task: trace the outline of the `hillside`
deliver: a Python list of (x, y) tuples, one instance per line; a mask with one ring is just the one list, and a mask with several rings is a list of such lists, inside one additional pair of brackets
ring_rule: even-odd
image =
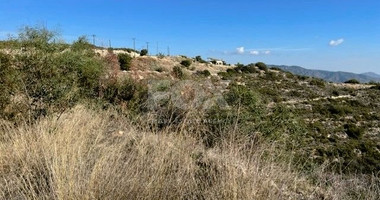
[(380, 75), (378, 75), (374, 73), (368, 73), (358, 74), (346, 72), (334, 72), (321, 70), (317, 70), (307, 69), (297, 66), (274, 65), (270, 66), (275, 67), (277, 67), (283, 70), (291, 72), (298, 75), (309, 76), (313, 77), (320, 78), (327, 81), (332, 82), (342, 83), (347, 81), (351, 79), (355, 79), (363, 83), (367, 83), (372, 81), (376, 82), (380, 82)]
[(182, 56), (157, 56), (139, 55), (124, 50), (102, 49), (95, 48), (84, 38), (80, 38), (72, 44), (58, 44), (40, 33), (48, 30), (32, 29), (25, 36), (5, 45), (0, 53), (0, 120), (0, 199), (371, 199), (378, 200), (380, 195), (380, 85), (331, 83), (315, 78), (297, 75), (278, 69), (271, 69), (262, 62), (235, 66), (221, 66), (205, 63), (198, 59)]

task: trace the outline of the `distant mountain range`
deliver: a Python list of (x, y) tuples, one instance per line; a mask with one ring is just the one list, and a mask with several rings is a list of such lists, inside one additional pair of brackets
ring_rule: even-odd
[(281, 69), (285, 71), (288, 71), (294, 74), (319, 78), (326, 80), (326, 81), (342, 83), (351, 79), (355, 79), (363, 83), (367, 83), (371, 81), (380, 82), (380, 75), (372, 72), (362, 73), (364, 74), (358, 74), (347, 72), (343, 72), (339, 71), (337, 72), (321, 70), (317, 70), (307, 69), (297, 66), (274, 65), (269, 66), (272, 67), (276, 67)]

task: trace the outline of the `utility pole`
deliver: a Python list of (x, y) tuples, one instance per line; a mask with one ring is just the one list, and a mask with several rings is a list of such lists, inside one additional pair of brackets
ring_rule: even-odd
[(135, 42), (136, 38), (132, 38), (133, 42), (133, 49), (136, 50), (135, 46)]
[(95, 47), (95, 39), (96, 35), (94, 34), (92, 35), (93, 39), (93, 44)]
[(149, 42), (146, 42), (147, 46), (148, 56), (149, 54)]
[(159, 45), (157, 41), (156, 46), (156, 55), (160, 54), (159, 53)]
[(167, 55), (170, 56), (170, 47), (168, 45), (167, 50)]
[(109, 40), (109, 48), (111, 48), (111, 40)]

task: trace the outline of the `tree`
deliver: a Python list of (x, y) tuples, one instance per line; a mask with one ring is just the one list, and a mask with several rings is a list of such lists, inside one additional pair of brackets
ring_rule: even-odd
[(146, 49), (142, 49), (140, 52), (140, 56), (144, 56), (148, 55), (148, 50)]

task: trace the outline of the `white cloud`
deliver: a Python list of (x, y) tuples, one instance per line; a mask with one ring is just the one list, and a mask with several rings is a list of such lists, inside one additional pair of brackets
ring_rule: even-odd
[(336, 40), (331, 40), (329, 43), (330, 46), (337, 46), (343, 43), (345, 41), (343, 40), (345, 39), (341, 38)]
[(254, 51), (250, 51), (249, 54), (254, 55), (259, 55), (261, 53), (259, 51), (253, 50)]
[(240, 54), (244, 54), (245, 50), (245, 48), (243, 47), (240, 47), (236, 48), (237, 53)]
[(262, 52), (266, 55), (272, 54), (270, 53), (272, 52), (268, 50), (266, 51)]

